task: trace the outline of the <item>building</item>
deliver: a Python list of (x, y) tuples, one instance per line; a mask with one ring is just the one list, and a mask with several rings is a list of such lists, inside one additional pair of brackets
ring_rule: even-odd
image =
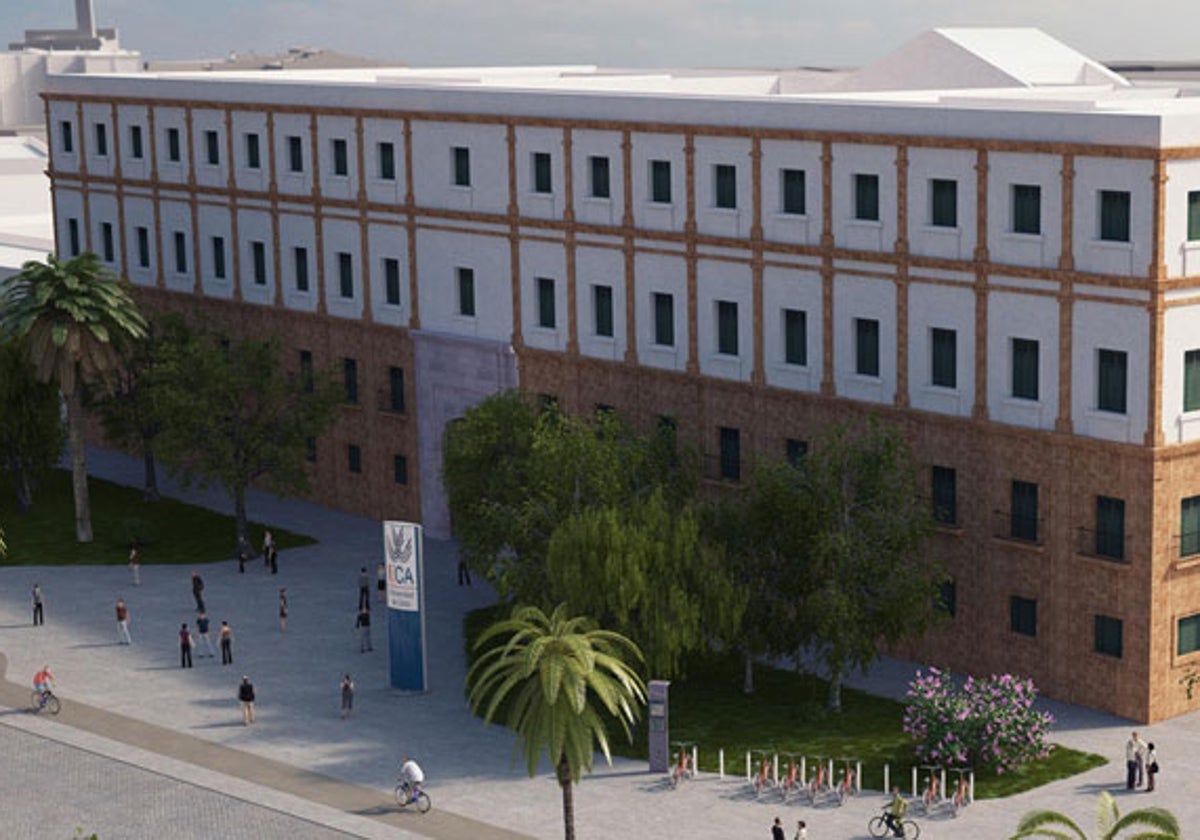
[(1200, 99), (1188, 84), (1138, 86), (1035, 30), (935, 30), (855, 73), (605, 71), (594, 67), (323, 70), (53, 77), (45, 102), (59, 251), (91, 249), (134, 283), (147, 306), (201, 313), (232, 328), (279, 335), (295, 368), (335, 366), (345, 378), (348, 402), (337, 428), (315, 445), (313, 469), (321, 500), (376, 517), (420, 518), (435, 535), (449, 527), (439, 476), (441, 428), (475, 401), (505, 385), (554, 397), (571, 412), (611, 405), (646, 427), (668, 421), (707, 454), (710, 481), (738, 482), (752, 454), (799, 457), (820, 427), (874, 413), (903, 428), (924, 465), (940, 525), (933, 544), (955, 575), (945, 594), (952, 621), (918, 645), (915, 654), (966, 672), (1022, 671), (1052, 696), (1152, 722), (1193, 708), (1178, 680), (1200, 664), (1200, 124)]

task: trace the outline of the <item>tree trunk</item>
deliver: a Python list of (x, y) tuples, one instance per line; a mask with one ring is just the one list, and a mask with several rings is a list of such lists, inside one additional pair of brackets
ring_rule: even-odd
[(245, 495), (245, 487), (238, 487), (233, 491), (235, 510), (236, 544), (239, 548), (244, 545), (249, 546), (249, 542), (247, 538), (247, 525)]
[(556, 775), (562, 791), (562, 805), (564, 825), (564, 840), (575, 840), (574, 819), (573, 788), (569, 764), (565, 753), (560, 758), (556, 770)]
[(157, 484), (156, 462), (152, 442), (143, 439), (144, 481), (143, 499), (147, 501), (157, 501), (162, 498)]
[(754, 661), (753, 654), (749, 647), (744, 648), (744, 665), (743, 686), (742, 690), (745, 695), (753, 694), (755, 690), (754, 685)]
[(827, 702), (827, 708), (830, 712), (838, 713), (842, 712), (841, 691), (843, 680), (843, 675), (841, 669), (831, 669)]
[(68, 421), (68, 432), (71, 454), (77, 542), (89, 544), (93, 540), (87, 479), (86, 446), (84, 438), (82, 392), (77, 386), (74, 391), (66, 397)]

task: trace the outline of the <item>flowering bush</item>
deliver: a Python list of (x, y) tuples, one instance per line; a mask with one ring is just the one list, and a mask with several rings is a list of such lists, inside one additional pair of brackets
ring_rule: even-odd
[(1038, 693), (1032, 681), (1007, 674), (980, 679), (968, 678), (959, 689), (948, 675), (934, 667), (925, 672), (919, 671), (909, 684), (903, 729), (916, 741), (917, 760), (931, 764), (992, 768), (998, 773), (1010, 771), (1024, 763), (1047, 755), (1050, 748), (1045, 739), (1054, 720), (1050, 714), (1032, 710)]

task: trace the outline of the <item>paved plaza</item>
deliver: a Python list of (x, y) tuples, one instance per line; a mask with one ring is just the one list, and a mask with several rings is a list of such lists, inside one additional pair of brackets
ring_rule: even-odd
[[(462, 614), (493, 599), (483, 586), (457, 587), (453, 544), (426, 541), (430, 692), (408, 696), (388, 689), (383, 605), (375, 602), (375, 652), (360, 654), (354, 628), (358, 570), (365, 565), (372, 574), (382, 552), (379, 523), (255, 492), (250, 499), (251, 518), (315, 536), (319, 544), (282, 552), (277, 577), (253, 562), (242, 576), (231, 559), (198, 566), (214, 628), (224, 619), (234, 628), (234, 665), (222, 667), (219, 658), (197, 658), (193, 669), (179, 669), (177, 635), (181, 622), (194, 620), (189, 567), (153, 565), (155, 551), (170, 551), (169, 535), (145, 551), (141, 587), (132, 587), (127, 566), (62, 568), (0, 567), (0, 652), (8, 661), (0, 688), (0, 838), (71, 837), (77, 825), (106, 839), (170, 836), (192, 838), (561, 838), (561, 794), (548, 769), (528, 780), (509, 733), (473, 719), (463, 698)], [(841, 808), (751, 799), (744, 781), (707, 774), (673, 792), (641, 762), (618, 760), (577, 786), (575, 802), (579, 838), (767, 838), (776, 814), (791, 828), (806, 819), (811, 840), (864, 837), (866, 821), (885, 803), (881, 794), (864, 795)], [(975, 803), (957, 820), (941, 814), (921, 820), (923, 838), (1005, 838), (1023, 811), (1047, 806), (1066, 811), (1090, 828), (1097, 793), (1110, 789), (1123, 809), (1158, 804), (1173, 809), (1187, 830), (1200, 824), (1200, 721), (1196, 714), (1140, 730), (1158, 745), (1161, 793), (1127, 795), (1123, 789), (1123, 746), (1130, 723), (1076, 707), (1046, 703), (1059, 718), (1054, 740), (1108, 756), (1110, 765), (1011, 799)], [(410, 753), (425, 767), (435, 808), (427, 815), (398, 812), (389, 798), (398, 763)], [(51, 663), (65, 707), (55, 720), (23, 711), (30, 678), (42, 663)], [(857, 684), (883, 694), (899, 696), (913, 666), (887, 660)], [(140, 461), (96, 451), (90, 460), (93, 474), (135, 485), (140, 478)], [(242, 673), (252, 676), (259, 698), (256, 724), (243, 727), (234, 694)], [(338, 714), (338, 680), (348, 670), (358, 684), (355, 714), (344, 721)], [(119, 595), (130, 605), (133, 645), (118, 645), (113, 606)], [(45, 627), (31, 627), (28, 592), (39, 581), (47, 599)], [(171, 494), (224, 511), (228, 507), (217, 493), (171, 489)], [(291, 612), (286, 636), (279, 629), (276, 606), (280, 586), (287, 586)]]

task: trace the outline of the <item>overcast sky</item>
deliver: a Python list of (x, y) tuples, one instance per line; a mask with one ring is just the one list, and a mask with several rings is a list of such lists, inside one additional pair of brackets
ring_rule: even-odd
[[(520, 0), (95, 0), (99, 25), (119, 28), (122, 45), (152, 58), (220, 57), (231, 51), (269, 53), (296, 45), (316, 46), (414, 65), (575, 63), (629, 66), (842, 66), (868, 63), (920, 32), (936, 26), (1036, 26), (1095, 59), (1200, 59), (1200, 41), (1195, 34), (1195, 4), (1174, 0), (910, 0)], [(24, 29), (73, 26), (74, 0), (0, 0), (0, 40), (18, 40)]]

